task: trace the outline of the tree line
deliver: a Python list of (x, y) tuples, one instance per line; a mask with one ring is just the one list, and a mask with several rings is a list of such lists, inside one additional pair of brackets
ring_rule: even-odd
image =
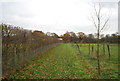
[(44, 32), (36, 30), (34, 31), (24, 29), (20, 27), (7, 24), (2, 24), (4, 23), (0, 24), (0, 26), (2, 29), (2, 66), (3, 75), (9, 72), (10, 71), (11, 71), (23, 64), (28, 60), (32, 58), (34, 56), (38, 54), (35, 54), (44, 51), (42, 50), (46, 50), (50, 47), (56, 44), (61, 42), (62, 41), (58, 40), (58, 37), (54, 36), (49, 36), (44, 33)]
[[(69, 43), (67, 42), (72, 43), (73, 43), (77, 41), (79, 41), (80, 44), (80, 40), (82, 43), (97, 43), (97, 41), (96, 34), (90, 34), (86, 35), (85, 33), (81, 32), (76, 33), (72, 32), (66, 32), (65, 34), (61, 35), (61, 37), (64, 41), (65, 43)], [(118, 44), (119, 41), (120, 43), (119, 37), (120, 39), (120, 35), (117, 34), (119, 33), (115, 33), (111, 34), (105, 34), (107, 35), (101, 34), (99, 41), (101, 43), (107, 43), (114, 44)]]

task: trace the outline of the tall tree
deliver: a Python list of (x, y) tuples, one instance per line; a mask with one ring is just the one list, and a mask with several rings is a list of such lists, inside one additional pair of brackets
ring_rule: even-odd
[[(96, 29), (97, 33), (97, 58), (98, 72), (99, 76), (101, 74), (100, 61), (100, 55), (99, 46), (100, 46), (99, 42), (101, 31), (102, 33), (104, 29), (105, 30), (107, 27), (108, 22), (110, 18), (110, 16), (108, 16), (104, 13), (102, 13), (103, 8), (101, 3), (100, 0), (97, 2), (92, 4), (95, 6), (93, 6), (94, 10), (94, 13), (92, 17), (92, 21)], [(104, 18), (105, 17), (107, 18)]]

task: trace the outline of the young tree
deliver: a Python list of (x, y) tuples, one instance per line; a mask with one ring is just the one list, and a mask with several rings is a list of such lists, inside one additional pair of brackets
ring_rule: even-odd
[[(110, 18), (109, 16), (108, 16), (104, 13), (102, 13), (103, 8), (101, 2), (100, 1), (93, 4), (94, 6), (93, 5), (94, 11), (94, 13), (92, 17), (92, 21), (96, 29), (97, 33), (97, 57), (98, 71), (99, 76), (101, 74), (100, 61), (100, 56), (99, 53), (100, 55), (99, 46), (100, 46), (99, 42), (101, 31), (102, 33), (104, 29), (105, 30), (107, 27), (108, 22)], [(96, 6), (96, 4), (97, 4), (97, 5)], [(106, 17), (106, 18), (105, 19), (105, 17)]]

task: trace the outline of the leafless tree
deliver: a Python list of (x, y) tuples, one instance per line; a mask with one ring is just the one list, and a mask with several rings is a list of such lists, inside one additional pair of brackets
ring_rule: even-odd
[(107, 27), (108, 22), (110, 18), (110, 16), (109, 16), (104, 13), (102, 13), (103, 7), (101, 2), (100, 1), (98, 2), (93, 3), (94, 14), (92, 16), (92, 21), (96, 29), (97, 35), (97, 58), (98, 72), (99, 76), (101, 74), (100, 61), (100, 50), (99, 52), (100, 42), (99, 41), (101, 32), (103, 32)]

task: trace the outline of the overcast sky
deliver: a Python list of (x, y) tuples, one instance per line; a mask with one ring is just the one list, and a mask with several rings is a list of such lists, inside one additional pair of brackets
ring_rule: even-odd
[[(0, 5), (0, 22), (22, 27), (26, 29), (36, 30), (40, 30), (46, 33), (47, 32), (54, 32), (60, 35), (66, 32), (67, 31), (79, 32), (83, 32), (87, 34), (90, 33), (96, 33), (95, 28), (90, 19), (91, 19), (92, 8), (92, 4), (91, 4), (93, 0), (10, 0), (8, 3), (8, 0), (1, 0)], [(106, 15), (105, 17), (109, 16), (106, 14), (110, 14), (110, 21), (108, 25), (110, 28), (104, 31), (103, 33), (114, 33), (118, 31), (118, 1), (120, 0), (104, 0), (100, 2), (102, 2), (103, 8), (102, 12)], [(98, 0), (94, 0), (96, 1)]]

